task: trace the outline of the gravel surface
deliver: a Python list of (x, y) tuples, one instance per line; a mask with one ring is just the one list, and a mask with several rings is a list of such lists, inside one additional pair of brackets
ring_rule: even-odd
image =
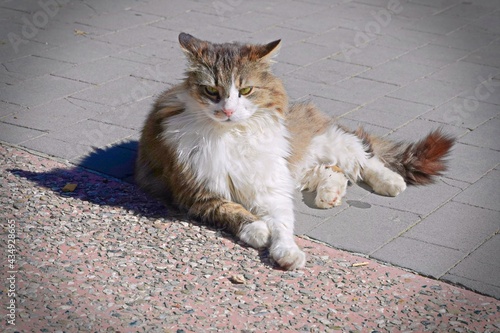
[[(0, 206), (2, 265), (1, 316), (7, 332), (284, 332), (500, 332), (500, 304), (498, 300), (328, 247), (308, 239), (298, 239), (298, 243), (308, 254), (308, 264), (304, 270), (288, 272), (277, 269), (266, 254), (244, 246), (229, 235), (188, 220), (183, 214), (165, 207), (142, 193), (132, 185), (97, 175), (61, 162), (37, 156), (10, 146), (0, 145)], [(16, 234), (15, 243), (9, 243), (16, 256), (8, 258), (9, 234)], [(78, 184), (74, 191), (62, 189), (68, 184)], [(14, 318), (15, 325), (9, 324), (8, 319)]]

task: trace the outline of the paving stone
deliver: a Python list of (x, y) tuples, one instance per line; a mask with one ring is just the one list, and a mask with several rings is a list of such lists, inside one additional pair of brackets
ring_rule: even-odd
[(497, 105), (481, 102), (475, 99), (466, 99), (461, 97), (457, 97), (436, 108), (429, 111), (420, 117), (421, 118), (452, 125), (471, 129), (475, 129), (480, 125), (493, 118), (499, 114), (499, 109)]
[(405, 85), (415, 80), (423, 78), (436, 71), (434, 67), (427, 66), (419, 64), (412, 63), (398, 59), (394, 59), (389, 61), (359, 75), (359, 77), (399, 85)]
[(435, 15), (426, 17), (419, 21), (408, 29), (431, 33), (444, 35), (459, 29), (469, 23), (469, 20), (459, 17), (452, 17), (444, 15)]
[(46, 132), (38, 131), (38, 130), (21, 127), (0, 121), (0, 141), (4, 141), (13, 144), (20, 144), (26, 141), (46, 134)]
[(366, 200), (370, 203), (375, 205), (379, 205), (399, 210), (412, 212), (420, 215), (425, 216), (431, 213), (449, 200), (456, 196), (461, 191), (461, 189), (438, 180), (435, 184), (424, 186), (410, 186), (402, 193), (395, 197), (388, 197), (379, 195), (375, 193), (371, 194)]
[(180, 32), (193, 33), (202, 28), (197, 25), (193, 25), (192, 22), (211, 22), (216, 20), (217, 16), (209, 14), (196, 11), (188, 11), (183, 13), (167, 19), (156, 22), (150, 25), (155, 27), (159, 27), (165, 29), (176, 32), (171, 36), (173, 37), (172, 41), (178, 41), (177, 37)]
[(461, 283), (470, 287), (477, 291), (491, 295), (500, 299), (500, 282), (498, 278), (500, 274), (500, 258), (498, 254), (500, 250), (500, 235), (496, 234), (468, 256), (455, 267), (454, 267), (442, 278), (457, 283)]
[[(323, 84), (314, 82), (310, 82), (293, 77), (287, 76), (282, 78), (284, 85), (289, 96), (291, 100), (296, 100), (303, 99), (303, 100), (313, 99), (315, 98), (310, 96), (319, 96), (317, 94), (326, 95), (334, 89), (330, 86)], [(304, 88), (307, 87), (307, 89)]]
[(366, 209), (351, 207), (343, 211), (334, 217), (329, 219), (308, 233), (308, 236), (332, 245), (332, 246), (350, 251), (362, 253), (370, 253), (376, 250), (397, 236), (420, 219), (416, 214), (389, 209), (389, 208), (377, 206), (372, 206)]
[(280, 60), (276, 58), (276, 62), (273, 64), (271, 69), (275, 76), (276, 76), (282, 79), (287, 75), (295, 71), (300, 68), (300, 66), (286, 63), (278, 61)]
[(151, 65), (157, 65), (170, 60), (169, 64), (171, 64), (175, 61), (184, 61), (184, 58), (180, 51), (180, 48), (178, 43), (167, 41), (161, 41), (147, 44), (143, 46), (137, 47), (121, 52), (114, 54), (112, 57), (141, 63)]
[[(450, 282), (457, 285), (463, 286), (466, 288), (485, 295), (489, 295), (497, 299), (500, 299), (500, 287), (486, 283), (484, 282), (485, 278), (484, 272), (489, 272), (494, 269), (489, 263), (487, 264), (480, 263), (475, 261), (468, 265), (463, 262), (468, 261), (467, 258), (456, 266), (463, 270), (467, 271), (464, 275), (472, 272), (473, 273), (471, 278), (469, 278), (448, 273), (441, 277), (441, 280)], [(500, 274), (497, 270), (493, 272), (495, 278)]]
[(352, 49), (334, 56), (332, 58), (338, 60), (369, 67), (375, 67), (387, 62), (393, 59), (397, 58), (405, 53), (405, 51), (380, 45), (373, 42), (372, 43), (368, 42), (370, 43), (360, 45)]
[(19, 31), (8, 31), (13, 34), (14, 42), (12, 42), (7, 38), (4, 43), (0, 43), (0, 59), (2, 59), (2, 62), (11, 60), (23, 57), (32, 55), (36, 52), (40, 50), (47, 49), (54, 46), (48, 44), (42, 43), (28, 39), (22, 36), (21, 30), (22, 28), (20, 26)]
[(186, 61), (182, 55), (182, 59), (171, 59), (165, 62), (162, 62), (155, 65), (146, 67), (144, 66), (139, 67), (139, 68), (131, 73), (131, 77), (140, 79), (148, 81), (152, 81), (160, 85), (164, 84), (162, 85), (166, 88), (161, 88), (164, 90), (170, 85), (178, 84), (185, 76), (185, 65)]
[(385, 83), (355, 77), (341, 82), (329, 87), (329, 89), (325, 89), (315, 92), (316, 95), (342, 101), (353, 104), (363, 105), (373, 101), (380, 97), (390, 94), (398, 88), (397, 86)]
[(293, 44), (298, 42), (305, 41), (310, 37), (310, 34), (304, 32), (283, 27), (279, 26), (273, 26), (261, 31), (249, 35), (249, 42), (255, 43), (259, 44), (265, 42), (269, 42), (277, 39), (281, 39), (284, 46)]
[(356, 105), (339, 101), (333, 100), (327, 98), (316, 96), (311, 97), (311, 102), (317, 106), (321, 111), (333, 117), (339, 117), (359, 107), (360, 106)]
[(443, 246), (461, 251), (465, 254), (469, 253), (491, 235), (500, 229), (500, 212), (470, 206), (465, 204), (454, 202), (449, 202), (427, 217), (403, 235), (406, 237)]
[(113, 109), (95, 116), (91, 119), (101, 122), (118, 125), (130, 129), (141, 130), (143, 126), (147, 116), (151, 110), (156, 97), (149, 97), (137, 102), (130, 104), (118, 106), (116, 109)]
[(0, 90), (2, 87), (15, 85), (28, 78), (24, 75), (19, 73), (13, 73), (8, 71), (5, 66), (0, 66)]
[(425, 78), (410, 83), (389, 94), (388, 96), (418, 103), (425, 104), (432, 106), (437, 106), (446, 102), (459, 95), (461, 91), (451, 84), (446, 82), (438, 81), (427, 78)]
[(13, 86), (7, 86), (0, 90), (0, 95), (2, 100), (16, 104), (31, 107), (42, 104), (44, 104), (53, 99), (61, 98), (82, 90), (88, 87), (88, 84), (50, 75), (46, 75), (23, 81)]
[[(440, 11), (446, 9), (455, 5), (461, 2), (460, 0), (456, 0), (436, 1), (438, 2), (431, 0), (413, 0), (415, 1), (411, 1), (415, 4), (422, 5), (428, 7), (430, 7), (436, 9)], [(436, 12), (434, 11), (431, 13), (433, 14)]]
[(430, 107), (426, 105), (399, 99), (392, 98), (387, 96), (383, 96), (368, 104), (367, 105), (368, 108), (392, 113), (393, 114), (403, 114), (412, 119), (429, 111)]
[(159, 16), (153, 15), (137, 12), (133, 10), (122, 10), (120, 11), (110, 12), (102, 11), (98, 11), (97, 10), (98, 14), (86, 19), (84, 22), (86, 25), (93, 26), (110, 30), (115, 31), (129, 28), (140, 25), (161, 21), (161, 18)]
[(486, 79), (490, 78), (500, 73), (500, 68), (498, 68), (465, 62), (463, 61), (459, 61), (448, 66), (436, 72), (428, 77), (434, 80), (445, 81), (463, 90), (476, 88), (482, 82)]
[(69, 69), (57, 71), (54, 75), (82, 82), (94, 84), (101, 84), (124, 76), (129, 75), (140, 67), (140, 65), (134, 62), (110, 57), (106, 57), (90, 62), (76, 65)]
[(432, 44), (444, 46), (446, 47), (464, 50), (473, 51), (486, 46), (496, 39), (495, 35), (486, 34), (479, 32), (468, 31), (463, 29), (456, 31), (449, 34), (437, 36), (432, 42)]
[(52, 73), (58, 70), (63, 70), (67, 68), (71, 67), (71, 64), (66, 62), (33, 56), (29, 56), (14, 60), (4, 63), (4, 66), (9, 72), (22, 74), (24, 78), (32, 78), (46, 74)]
[(76, 22), (59, 22), (55, 20), (56, 16), (49, 24), (39, 31), (33, 39), (35, 41), (53, 46), (62, 46), (75, 41), (82, 41), (89, 38), (93, 38), (109, 32), (108, 30), (97, 27), (90, 26)]
[(39, 137), (23, 142), (23, 146), (30, 149), (52, 156), (62, 159), (67, 160), (71, 160), (80, 156), (88, 154), (95, 149), (90, 146), (72, 142), (67, 142), (52, 138), (46, 135)]
[(70, 96), (73, 98), (96, 103), (113, 107), (130, 103), (134, 101), (139, 101), (154, 95), (164, 90), (164, 84), (153, 81), (127, 76), (91, 88), (72, 95)]
[(91, 10), (94, 14), (103, 13), (111, 13), (121, 11), (127, 11), (135, 5), (137, 5), (137, 1), (133, 0), (125, 0), (115, 3), (108, 1), (103, 2), (98, 0), (86, 0), (86, 4)]
[[(290, 45), (283, 45), (281, 50), (279, 56), (280, 61), (283, 62), (301, 66), (305, 66), (326, 58), (333, 53), (326, 47), (305, 42), (300, 42)], [(303, 51), (307, 49), (307, 52)]]
[(21, 111), (19, 110), (24, 110), (26, 109), (17, 105), (10, 104), (2, 101), (0, 101), (0, 120), (11, 115), (16, 112)]
[[(249, 33), (253, 33), (273, 27), (279, 24), (283, 19), (272, 14), (259, 13), (259, 15), (231, 15), (227, 18), (219, 21), (220, 22), (215, 21), (215, 25), (218, 25), (223, 27), (230, 28), (238, 27), (238, 30), (245, 31)], [(276, 38), (276, 39), (281, 38), (278, 34), (274, 37), (273, 37), (273, 33), (269, 33), (267, 38)], [(259, 38), (253, 38), (255, 40)]]
[(461, 3), (451, 7), (443, 12), (440, 13), (441, 16), (460, 17), (465, 18), (471, 20), (478, 18), (487, 14), (494, 10), (494, 7), (488, 7), (477, 5), (471, 2)]
[(469, 53), (465, 50), (456, 49), (449, 47), (438, 45), (428, 44), (405, 54), (400, 57), (401, 60), (409, 61), (410, 62), (439, 68), (447, 65), (465, 57)]
[(320, 224), (324, 222), (325, 217), (320, 217), (313, 215), (307, 214), (299, 211), (295, 211), (295, 216), (294, 233), (297, 235), (305, 235), (313, 229)]
[(43, 105), (34, 107), (30, 109), (22, 109), (4, 118), (3, 121), (16, 125), (43, 131), (55, 131), (65, 127), (87, 119), (95, 115), (95, 112), (77, 106), (64, 99), (58, 99)]
[(149, 25), (142, 25), (127, 29), (109, 33), (95, 38), (96, 39), (110, 44), (123, 46), (124, 47), (135, 47), (147, 44), (154, 42), (158, 43), (168, 36), (164, 29)]
[[(355, 30), (342, 28), (336, 28), (314, 36), (308, 39), (307, 42), (321, 47), (322, 52), (330, 56), (336, 55), (339, 59), (342, 52), (349, 55), (351, 51), (359, 46), (375, 39), (375, 37), (370, 37), (369, 39), (359, 38), (361, 34)], [(341, 60), (345, 61), (347, 55), (342, 55), (343, 57)]]
[(460, 138), (459, 142), (463, 143), (481, 147), (486, 147), (500, 152), (500, 143), (498, 139), (500, 136), (500, 118), (494, 118), (478, 127), (464, 136)]
[(461, 251), (456, 250), (441, 246), (405, 237), (398, 237), (372, 254), (371, 252), (371, 257), (402, 267), (408, 268), (416, 271), (422, 274), (438, 278), (447, 272), (457, 263), (461, 261), (464, 255)]
[(134, 11), (156, 15), (167, 18), (167, 19), (174, 18), (180, 14), (185, 13), (189, 11), (199, 11), (208, 6), (210, 6), (205, 3), (196, 1), (186, 0), (171, 0), (167, 2), (163, 0), (153, 0), (146, 3), (142, 2), (133, 4)]
[(405, 3), (401, 4), (403, 9), (399, 15), (404, 17), (421, 19), (422, 18), (432, 16), (434, 15), (443, 8), (443, 4), (436, 5), (427, 3), (422, 3), (419, 1), (413, 1), (409, 3)]
[(446, 174), (447, 177), (464, 181), (471, 183), (475, 183), (487, 173), (498, 165), (500, 158), (500, 152), (491, 151), (491, 149), (478, 147), (457, 143), (453, 149), (448, 162), (448, 170)]
[(271, 2), (261, 1), (262, 6), (251, 6), (255, 11), (275, 15), (280, 17), (293, 18), (306, 16), (315, 13), (320, 12), (328, 8), (328, 5), (320, 4), (322, 5), (310, 3), (300, 2), (296, 4), (294, 2), (294, 6), (288, 6), (282, 1)]
[(76, 64), (95, 61), (95, 60), (109, 56), (119, 52), (119, 51), (123, 50), (123, 47), (93, 39), (83, 39), (85, 40), (71, 42), (59, 47), (54, 47), (36, 52), (35, 55), (45, 58), (53, 59)]
[(339, 119), (339, 123), (343, 125), (352, 130), (354, 130), (360, 127), (361, 127), (368, 132), (373, 135), (380, 136), (378, 137), (383, 137), (387, 135), (392, 132), (392, 129), (385, 127), (374, 125), (373, 124), (357, 120), (354, 120), (347, 118), (349, 114), (345, 115)]
[(332, 20), (332, 17), (334, 9), (325, 9), (320, 12), (314, 13), (300, 20), (294, 18), (290, 19), (285, 19), (277, 25), (287, 28), (308, 32), (314, 34), (321, 32), (330, 30), (343, 25), (341, 21), (345, 21), (346, 19), (342, 17)]
[(417, 31), (407, 30), (404, 31), (404, 38), (401, 38), (402, 30), (396, 28), (392, 30), (385, 31), (384, 35), (379, 36), (372, 42), (378, 45), (386, 46), (387, 47), (400, 49), (404, 51), (412, 51), (422, 47), (426, 45), (440, 37), (439, 35)]
[(88, 146), (100, 148), (126, 138), (135, 133), (135, 131), (118, 126), (103, 123), (92, 120), (84, 120), (84, 121), (62, 128), (58, 131), (54, 131), (49, 133), (48, 137), (59, 140), (84, 146)]
[(500, 27), (498, 23), (498, 16), (494, 14), (489, 15), (483, 16), (479, 18), (472, 23), (473, 26), (477, 27), (483, 31), (494, 34), (500, 34)]
[[(500, 171), (494, 170), (476, 182), (455, 197), (453, 200), (459, 202), (496, 211), (496, 222), (500, 221), (499, 217), (500, 205), (500, 195), (498, 191), (498, 187), (500, 184)], [(496, 160), (499, 162), (500, 158)]]
[(334, 84), (342, 80), (358, 75), (367, 71), (369, 67), (339, 61), (331, 59), (324, 59), (307, 66), (299, 69), (288, 75), (294, 77), (304, 80), (326, 84)]
[(479, 50), (469, 55), (462, 60), (469, 62), (486, 65), (499, 68), (500, 66), (500, 44), (498, 41), (491, 44), (487, 47)]
[(372, 124), (382, 127), (386, 127), (391, 129), (395, 129), (409, 122), (414, 118), (403, 113), (394, 113), (389, 111), (385, 111), (373, 109), (367, 107), (363, 108), (360, 108), (351, 112), (347, 115), (345, 115), (345, 118)]

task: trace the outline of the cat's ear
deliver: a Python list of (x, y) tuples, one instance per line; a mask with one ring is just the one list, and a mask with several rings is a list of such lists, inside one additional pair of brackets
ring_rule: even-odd
[(276, 40), (274, 41), (264, 45), (259, 46), (257, 49), (257, 56), (259, 60), (268, 61), (269, 61), (273, 58), (278, 54), (281, 47), (281, 40)]
[(208, 44), (207, 42), (196, 38), (190, 34), (184, 33), (183, 32), (179, 34), (179, 42), (181, 46), (181, 48), (188, 56), (195, 57), (195, 58), (200, 56), (202, 50), (207, 48)]

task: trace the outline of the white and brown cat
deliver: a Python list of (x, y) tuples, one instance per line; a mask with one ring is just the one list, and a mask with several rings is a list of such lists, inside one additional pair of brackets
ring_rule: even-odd
[(322, 209), (338, 205), (345, 193), (348, 180), (366, 182), (377, 193), (393, 197), (405, 190), (407, 184), (424, 184), (432, 182), (432, 176), (440, 174), (445, 168), (444, 159), (453, 144), (453, 139), (436, 130), (418, 143), (396, 143), (372, 136), (360, 129), (352, 132), (335, 124), (333, 120), (308, 103), (289, 104), (282, 82), (271, 73), (270, 65), (280, 46), (280, 40), (263, 45), (231, 43), (217, 44), (200, 40), (188, 34), (180, 33), (179, 41), (188, 61), (185, 81), (160, 95), (143, 128), (136, 165), (136, 181), (146, 191), (173, 201), (192, 216), (209, 224), (226, 229), (254, 248), (269, 247), (271, 257), (284, 269), (294, 269), (304, 267), (305, 255), (294, 241), (293, 192), (297, 189), (317, 191), (315, 203)]

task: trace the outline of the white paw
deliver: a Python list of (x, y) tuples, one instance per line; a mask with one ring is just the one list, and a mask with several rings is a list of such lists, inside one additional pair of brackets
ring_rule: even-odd
[(343, 174), (335, 173), (330, 176), (325, 184), (318, 187), (316, 196), (315, 201), (316, 206), (319, 208), (325, 209), (341, 205), (343, 196), (345, 196), (348, 182), (347, 178)]
[(239, 238), (244, 242), (249, 245), (255, 248), (259, 248), (268, 247), (270, 240), (270, 232), (268, 227), (266, 223), (262, 221), (257, 221), (244, 225), (239, 234)]
[(306, 258), (305, 253), (297, 246), (293, 240), (287, 241), (289, 242), (280, 241), (272, 245), (270, 250), (270, 254), (273, 259), (277, 262), (280, 267), (286, 270), (292, 270), (305, 267)]
[(377, 179), (377, 181), (372, 184), (373, 190), (377, 193), (383, 195), (389, 196), (393, 196), (393, 197), (398, 195), (406, 189), (407, 185), (402, 176), (394, 172), (390, 171), (392, 173), (386, 173), (382, 179)]
[(332, 208), (332, 207), (341, 205), (342, 201), (340, 200), (342, 199), (341, 192), (337, 189), (324, 189), (322, 190), (318, 189), (317, 194), (315, 200), (315, 204), (318, 208), (325, 209)]

